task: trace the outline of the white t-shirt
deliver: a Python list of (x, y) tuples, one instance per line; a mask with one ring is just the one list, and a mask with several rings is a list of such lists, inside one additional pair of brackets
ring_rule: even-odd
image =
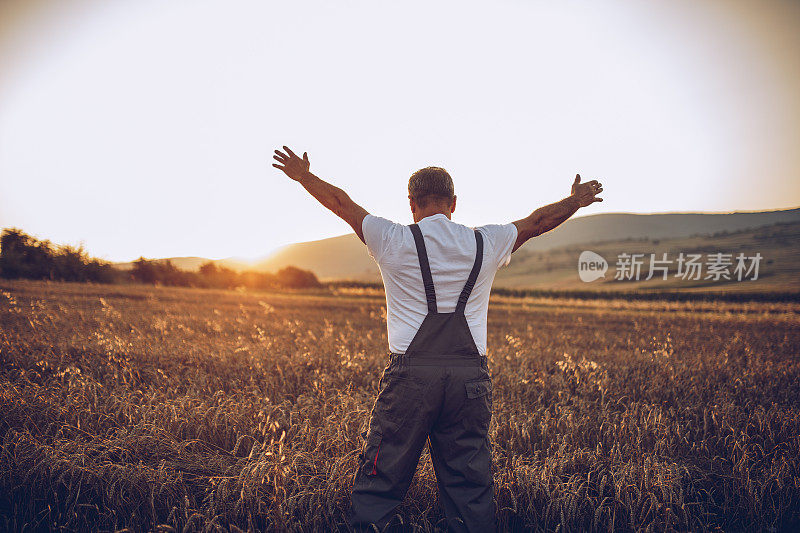
[[(378, 264), (384, 282), (387, 306), (387, 324), (389, 348), (392, 353), (404, 353), (428, 312), (423, 282), (414, 238), (408, 226), (368, 214), (362, 222), (362, 230), (369, 253)], [(476, 242), (473, 228), (453, 222), (442, 213), (423, 218), (418, 222), (426, 247), (436, 295), (438, 313), (453, 312), (460, 294), (473, 266), (476, 252)], [(465, 309), (466, 319), (477, 348), (482, 355), (486, 355), (487, 319), (490, 291), (497, 269), (509, 263), (513, 246), (517, 238), (517, 229), (513, 223), (503, 225), (495, 224), (474, 228), (482, 233), (484, 242), (483, 263)]]

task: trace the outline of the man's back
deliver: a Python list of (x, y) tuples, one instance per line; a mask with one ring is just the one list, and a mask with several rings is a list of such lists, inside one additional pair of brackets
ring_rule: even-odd
[[(427, 312), (426, 299), (415, 242), (410, 227), (368, 214), (361, 224), (369, 253), (379, 264), (386, 291), (389, 348), (392, 353), (403, 354), (422, 323)], [(420, 219), (418, 225), (425, 240), (439, 312), (452, 312), (475, 260), (476, 244), (473, 229), (451, 221), (441, 213)], [(486, 331), (488, 304), (491, 286), (498, 268), (508, 263), (517, 234), (514, 224), (483, 226), (476, 228), (483, 236), (484, 245), (482, 266), (466, 307), (465, 314), (470, 331), (481, 355), (486, 355)]]
[(411, 482), (424, 444), (428, 443), (449, 530), (484, 532), (494, 531), (496, 525), (489, 431), (492, 408), (492, 381), (486, 354), (486, 322), (490, 289), (497, 269), (528, 239), (555, 228), (582, 207), (601, 201), (602, 184), (594, 180), (583, 184), (577, 174), (569, 197), (533, 211), (529, 216), (506, 225), (491, 225), (473, 229), (449, 221), (457, 205), (452, 179), (443, 167), (427, 167), (414, 173), (409, 180), (409, 205), (416, 224), (407, 226), (371, 215), (340, 189), (311, 174), (307, 152), (300, 158), (284, 145), (285, 153), (275, 150), (276, 167), (298, 182), (314, 197), (349, 224), (379, 264), (386, 289), (388, 335), (391, 355), (379, 383), (379, 392), (372, 409), (354, 481), (348, 523), (356, 529), (366, 531), (381, 530), (390, 523)]
[[(393, 352), (380, 380), (378, 397), (373, 405), (353, 488), (349, 521), (356, 530), (369, 531), (374, 526), (381, 530), (390, 523), (411, 482), (424, 445), (428, 443), (449, 530), (491, 532), (496, 528), (489, 433), (492, 405), (492, 382), (485, 351), (486, 314), (490, 287), (499, 263), (506, 261), (516, 237), (515, 227), (492, 226), (474, 230), (451, 222), (444, 214), (436, 214), (423, 218), (409, 227), (367, 215), (362, 223), (369, 251), (379, 262), (387, 291), (389, 338)], [(483, 350), (479, 349), (474, 332), (482, 335)], [(473, 318), (471, 326), (466, 315), (469, 302)]]

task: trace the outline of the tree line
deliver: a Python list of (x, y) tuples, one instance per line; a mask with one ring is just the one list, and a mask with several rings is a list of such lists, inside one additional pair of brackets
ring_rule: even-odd
[(90, 257), (82, 246), (56, 245), (47, 240), (39, 240), (16, 228), (7, 228), (0, 235), (0, 277), (11, 279), (28, 279), (106, 283), (126, 283), (135, 282), (157, 285), (229, 289), (241, 287), (257, 289), (304, 288), (321, 287), (320, 283), (313, 272), (290, 266), (284, 268), (274, 273), (253, 271), (240, 272), (209, 261), (200, 266), (199, 271), (189, 271), (178, 268), (169, 260), (151, 260), (140, 257), (130, 270), (123, 270), (106, 261)]

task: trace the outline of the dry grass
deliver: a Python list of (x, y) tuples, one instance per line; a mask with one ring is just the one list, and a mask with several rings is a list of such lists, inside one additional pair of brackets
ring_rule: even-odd
[[(310, 531), (335, 529), (342, 523), (357, 458), (386, 351), (382, 300), (370, 297), (265, 294), (0, 281), (0, 526), (10, 530), (277, 530)], [(800, 527), (800, 305), (722, 304), (693, 308), (679, 304), (589, 305), (585, 302), (503, 300), (490, 309), (490, 349), (495, 388), (491, 433), (500, 525), (507, 530), (788, 530)], [(442, 523), (432, 468), (426, 453), (403, 508), (405, 522), (428, 532)]]

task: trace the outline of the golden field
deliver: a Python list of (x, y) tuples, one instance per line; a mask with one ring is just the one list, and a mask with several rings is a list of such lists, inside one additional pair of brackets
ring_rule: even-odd
[[(326, 531), (341, 528), (364, 431), (387, 355), (383, 296), (367, 292), (267, 293), (13, 281), (0, 282), (0, 528), (15, 531), (157, 530), (164, 531)], [(513, 531), (745, 530), (788, 531), (800, 528), (800, 303), (642, 302), (494, 297), (489, 314), (490, 369), (494, 380), (491, 438), (499, 525)], [(431, 463), (426, 451), (401, 511), (410, 530), (435, 531), (443, 522)]]

